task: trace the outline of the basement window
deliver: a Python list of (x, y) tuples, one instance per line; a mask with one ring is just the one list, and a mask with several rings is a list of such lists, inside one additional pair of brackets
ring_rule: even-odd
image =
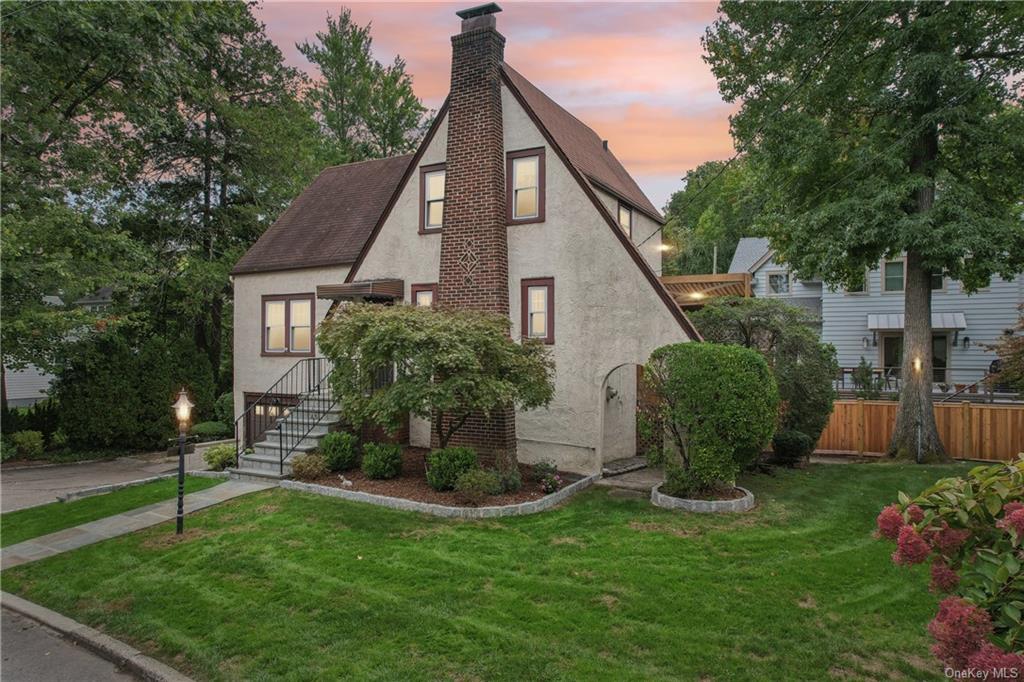
[(436, 300), (437, 284), (413, 284), (411, 287), (411, 293), (412, 305), (416, 307), (433, 307)]
[(313, 355), (313, 342), (314, 326), (313, 319), (315, 300), (314, 294), (264, 296), (262, 300), (262, 351), (263, 355), (304, 356)]
[(544, 221), (545, 205), (545, 157), (543, 148), (536, 148), (511, 152), (507, 154), (506, 180), (507, 190), (508, 219), (510, 223), (529, 223)]

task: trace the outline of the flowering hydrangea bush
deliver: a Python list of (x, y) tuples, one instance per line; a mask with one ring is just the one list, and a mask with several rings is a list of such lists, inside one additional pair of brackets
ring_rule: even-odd
[(1024, 453), (1011, 463), (974, 467), (965, 477), (942, 479), (913, 499), (900, 492), (898, 502), (884, 508), (876, 519), (877, 535), (897, 543), (891, 560), (900, 566), (910, 566), (931, 561), (931, 590), (948, 594), (928, 628), (935, 642), (931, 651), (951, 669), (996, 677), (1024, 679), (1024, 516)]
[(563, 487), (564, 483), (562, 478), (556, 473), (544, 474), (540, 479), (540, 487), (542, 492), (548, 494), (556, 492)]

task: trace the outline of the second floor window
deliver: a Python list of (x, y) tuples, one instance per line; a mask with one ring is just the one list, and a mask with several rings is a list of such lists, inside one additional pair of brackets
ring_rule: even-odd
[(545, 206), (545, 182), (544, 149), (540, 148), (509, 152), (507, 156), (506, 178), (507, 188), (508, 218), (510, 223), (525, 223), (540, 222), (544, 220)]
[(264, 296), (263, 301), (263, 316), (262, 353), (267, 354), (294, 355), (311, 355), (313, 351), (313, 315), (314, 298), (312, 293), (292, 296)]
[(421, 168), (421, 231), (434, 230), (440, 230), (443, 223), (445, 196), (445, 168), (443, 163)]
[(620, 227), (626, 235), (632, 238), (633, 216), (633, 210), (627, 205), (619, 203), (618, 208), (618, 221)]
[(883, 292), (901, 292), (904, 288), (904, 262), (901, 260), (897, 261), (886, 261), (883, 265)]
[(768, 273), (768, 293), (771, 295), (777, 295), (788, 294), (790, 291), (790, 278), (788, 273), (782, 272), (777, 273)]

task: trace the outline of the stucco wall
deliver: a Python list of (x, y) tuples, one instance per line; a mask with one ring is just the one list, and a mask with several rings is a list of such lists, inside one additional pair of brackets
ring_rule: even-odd
[[(642, 246), (638, 246), (639, 250), (654, 272), (660, 276), (662, 272), (662, 255), (661, 247), (662, 241), (661, 224), (634, 208), (633, 213), (633, 222), (632, 239), (633, 243), (639, 245), (644, 242)], [(614, 218), (618, 220), (618, 198), (595, 186), (595, 192)]]
[[(343, 282), (349, 269), (346, 265), (326, 268), (315, 268), (266, 273), (237, 275), (233, 277), (234, 295), (234, 342), (233, 351), (234, 373), (234, 406), (236, 418), (244, 409), (244, 393), (263, 393), (301, 358), (261, 356), (262, 320), (262, 296), (267, 295), (313, 293), (320, 284), (335, 284)], [(325, 316), (331, 304), (330, 300), (316, 299), (315, 320), (318, 326)]]
[(604, 394), (603, 447), (601, 459), (602, 463), (626, 457), (636, 456), (636, 434), (637, 370), (636, 365), (628, 364), (614, 369), (606, 378)]

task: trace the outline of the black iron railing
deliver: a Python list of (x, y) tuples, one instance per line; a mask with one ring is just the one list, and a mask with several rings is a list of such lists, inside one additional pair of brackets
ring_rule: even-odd
[(330, 378), (333, 367), (328, 359), (319, 357), (301, 359), (257, 399), (248, 406), (235, 422), (236, 467), (243, 451), (270, 433), (274, 433), (278, 439), (279, 469), (282, 474), (284, 461), (323, 419), (335, 404), (330, 385)]

